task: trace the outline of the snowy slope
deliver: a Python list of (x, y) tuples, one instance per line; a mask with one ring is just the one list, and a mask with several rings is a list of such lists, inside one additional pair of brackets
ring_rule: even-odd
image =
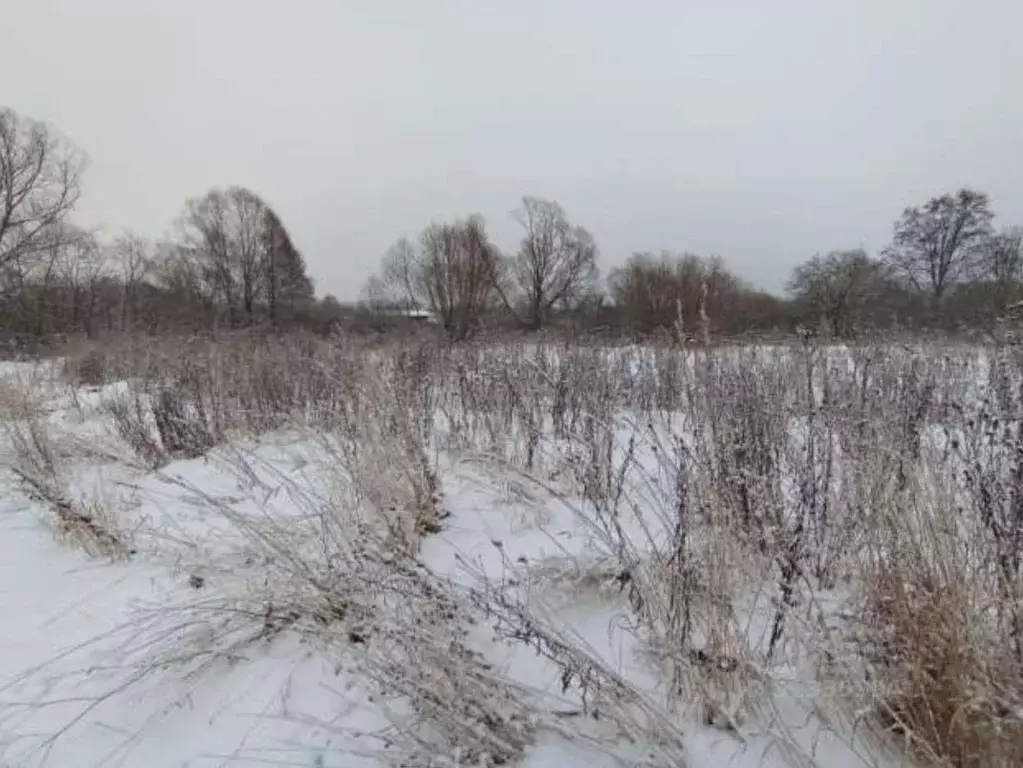
[[(47, 509), (23, 495), (10, 476), (3, 476), (0, 511), (0, 766), (189, 766), (242, 765), (371, 766), (401, 763), (407, 712), (357, 646), (320, 642), (308, 632), (284, 630), (267, 639), (251, 638), (252, 621), (232, 623), (228, 610), (242, 610), (261, 572), (238, 521), (294, 518), (296, 530), (307, 523), (296, 512), (295, 489), (314, 499), (330, 495), (329, 459), (308, 435), (275, 435), (257, 444), (237, 444), (201, 460), (173, 462), (158, 473), (112, 460), (79, 462), (69, 482), (74, 494), (116, 508), (123, 526), (133, 532), (137, 555), (117, 564), (88, 557), (54, 537)], [(665, 684), (629, 630), (625, 597), (599, 576), (604, 562), (591, 530), (570, 505), (496, 465), (439, 456), (439, 473), (445, 517), (442, 530), (422, 542), (421, 563), (457, 595), (485, 583), (528, 598), (531, 613), (625, 679), (657, 710)], [(467, 626), (467, 643), (485, 659), (496, 678), (542, 712), (522, 764), (530, 768), (649, 764), (670, 765), (673, 753), (687, 765), (774, 766), (797, 764), (777, 747), (780, 724), (770, 732), (729, 733), (692, 720), (680, 730), (685, 748), (678, 754), (655, 744), (627, 743), (605, 722), (591, 718), (578, 695), (561, 689), (562, 669), (525, 645), (499, 637), (492, 620)], [(101, 444), (110, 437), (95, 399), (70, 409), (65, 395), (54, 392), (51, 420), (68, 433)], [(814, 719), (792, 706), (794, 740), (817, 752), (820, 766), (868, 765), (842, 744), (823, 739)], [(191, 657), (197, 635), (222, 631), (237, 641)], [(239, 473), (238, 455), (260, 476), (256, 480)]]
[[(358, 735), (387, 729), (388, 719), (368, 701), (370, 686), (359, 673), (289, 636), (247, 648), (234, 663), (218, 662), (193, 680), (181, 680), (176, 669), (147, 668), (145, 644), (158, 642), (167, 607), (193, 599), (186, 575), (165, 567), (134, 561), (122, 564), (99, 563), (55, 541), (40, 511), (8, 491), (0, 513), (0, 608), (5, 619), (0, 637), (0, 757), (10, 766), (48, 765), (63, 766), (119, 765), (188, 766), (283, 764), (312, 765), (376, 765), (374, 758), (356, 760), (353, 755), (378, 749), (378, 740)], [(157, 502), (158, 511), (170, 512), (167, 502)], [(333, 726), (328, 732), (314, 720)]]

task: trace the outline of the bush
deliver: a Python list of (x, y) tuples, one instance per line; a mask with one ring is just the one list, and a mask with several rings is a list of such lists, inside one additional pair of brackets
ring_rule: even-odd
[(110, 371), (109, 359), (107, 352), (103, 347), (92, 345), (79, 353), (71, 355), (65, 358), (63, 373), (65, 378), (72, 383), (79, 386), (98, 387), (108, 383)]

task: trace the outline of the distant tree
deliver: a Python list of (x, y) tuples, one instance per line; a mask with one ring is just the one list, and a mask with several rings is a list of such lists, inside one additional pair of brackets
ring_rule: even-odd
[(981, 247), (990, 235), (993, 215), (990, 210), (988, 195), (978, 191), (963, 189), (954, 195), (944, 195), (931, 199), (921, 207), (907, 208), (895, 225), (893, 242), (883, 255), (896, 274), (904, 279), (915, 289), (928, 292), (939, 300), (951, 286), (968, 275)]
[(320, 303), (321, 311), (332, 320), (340, 320), (346, 315), (346, 311), (344, 307), (333, 294), (326, 294)]
[(1014, 227), (995, 234), (988, 238), (981, 247), (978, 265), (978, 275), (980, 279), (990, 284), (994, 294), (995, 308), (1000, 314), (1010, 304), (1023, 300), (1023, 228)]
[(293, 243), (286, 229), (277, 214), (268, 207), (264, 212), (264, 238), (261, 264), (269, 316), (271, 323), (276, 326), (282, 309), (292, 315), (298, 306), (310, 303), (313, 298), (313, 283), (307, 275), (304, 259)]
[(693, 255), (676, 255), (664, 252), (659, 258), (646, 253), (635, 254), (621, 267), (613, 271), (608, 278), (609, 294), (626, 322), (635, 329), (645, 331), (676, 326), (680, 320), (685, 329), (694, 330), (702, 323), (701, 312), (705, 312), (710, 321), (720, 326), (730, 306), (743, 290), (741, 283), (717, 258), (706, 259)]
[(67, 216), (74, 208), (80, 196), (80, 176), (84, 160), (74, 147), (42, 123), (20, 116), (11, 109), (0, 107), (0, 271), (16, 260), (42, 255), (61, 244), (61, 240), (69, 231), (63, 227)]
[(621, 327), (622, 323), (621, 313), (611, 300), (597, 286), (578, 298), (570, 309), (566, 310), (562, 316), (566, 322), (569, 329), (588, 331), (612, 332)]
[[(523, 207), (514, 213), (525, 232), (518, 253), (511, 257), (507, 275), (511, 290), (520, 297), (522, 305), (520, 319), (529, 329), (538, 330), (544, 325), (553, 309), (559, 306), (565, 307), (592, 292), (598, 273), (596, 262), (597, 249), (592, 237), (586, 229), (569, 224), (563, 209), (557, 202), (528, 196), (523, 198)], [(513, 311), (517, 310), (506, 295), (505, 301)]]
[(186, 262), (195, 267), (200, 283), (209, 290), (213, 303), (226, 308), (229, 326), (236, 326), (241, 315), (249, 326), (258, 322), (261, 308), (265, 305), (273, 322), (278, 322), (281, 306), (293, 307), (312, 298), (312, 283), (306, 274), (304, 261), (292, 242), (278, 215), (257, 195), (244, 188), (232, 187), (225, 190), (213, 189), (202, 198), (188, 201), (179, 224), (182, 234), (179, 246), (178, 276)]
[(261, 276), (261, 269), (266, 261), (264, 255), (267, 244), (264, 238), (264, 224), (267, 207), (264, 202), (257, 196), (248, 190), (241, 188), (230, 188), (227, 194), (233, 216), (229, 221), (232, 227), (229, 231), (233, 245), (232, 261), (240, 282), (242, 307), (248, 324), (253, 325), (256, 319), (257, 302), (260, 297), (260, 291), (264, 286)]
[[(391, 285), (381, 275), (371, 275), (365, 284), (361, 292), (360, 303), (363, 309), (371, 312), (391, 309), (396, 301), (401, 301), (400, 297), (408, 293)], [(384, 263), (388, 264), (394, 245), (384, 259)]]
[(427, 276), (430, 266), (413, 241), (408, 238), (401, 238), (389, 248), (383, 259), (381, 274), (368, 280), (363, 292), (374, 308), (398, 308), (406, 310), (416, 310), (428, 307), (430, 303), (430, 297), (426, 287)]
[(202, 253), (197, 248), (191, 248), (176, 242), (159, 243), (151, 274), (153, 282), (159, 292), (160, 300), (157, 304), (147, 307), (147, 324), (152, 330), (169, 327), (194, 331), (215, 324), (217, 295), (215, 286), (209, 279), (209, 268)]
[(789, 283), (789, 289), (799, 304), (825, 323), (832, 334), (839, 337), (848, 337), (857, 325), (861, 324), (870, 305), (879, 295), (884, 286), (885, 270), (884, 265), (872, 259), (862, 250), (833, 251), (825, 256), (815, 256), (795, 269)]
[(64, 295), (63, 306), (54, 314), (61, 326), (65, 330), (93, 335), (94, 331), (93, 323), (102, 283), (107, 276), (107, 263), (104, 252), (94, 238), (84, 232), (79, 232), (77, 236), (71, 239), (60, 248), (60, 254), (56, 263), (57, 281)]
[(44, 250), (34, 253), (32, 258), (28, 258), (23, 254), (9, 263), (18, 281), (19, 313), (22, 326), (37, 338), (60, 330), (57, 315), (63, 303), (57, 293), (61, 270), (61, 261), (67, 249), (76, 247), (81, 233), (61, 223), (62, 232), (60, 236), (51, 239)]
[(425, 305), (439, 321), (447, 333), (454, 338), (464, 338), (476, 330), (484, 314), (493, 304), (501, 270), (499, 250), (489, 241), (482, 218), (473, 215), (466, 220), (447, 224), (432, 225), (425, 230), (421, 238), (421, 267), (417, 279), (426, 300)]
[(410, 309), (426, 309), (432, 313), (451, 338), (463, 339), (478, 327), (483, 316), (494, 304), (501, 275), (501, 259), (497, 248), (489, 241), (482, 218), (472, 215), (467, 219), (444, 224), (435, 224), (426, 228), (421, 235), (418, 247), (408, 239), (401, 239), (384, 255), (380, 278), (371, 280), (364, 295), (373, 294), (375, 300)]
[(110, 249), (122, 285), (121, 310), (120, 320), (122, 329), (127, 330), (133, 327), (140, 310), (142, 285), (153, 266), (155, 258), (153, 243), (133, 232), (125, 232), (114, 241)]
[[(648, 253), (636, 253), (624, 265), (612, 271), (608, 277), (608, 292), (626, 323), (636, 329), (648, 331), (660, 327), (668, 327), (674, 323), (683, 309), (689, 309), (691, 317), (698, 295), (697, 266), (701, 263), (698, 257), (688, 255), (679, 257), (664, 252), (659, 259)], [(687, 284), (685, 273), (693, 273), (693, 278), (691, 289)]]
[[(299, 324), (304, 328), (322, 336), (327, 336), (343, 327), (347, 329), (353, 329), (353, 319), (357, 313), (355, 306), (344, 306), (333, 294), (327, 294), (321, 299), (312, 298), (295, 307), (295, 314), (287, 322), (291, 325)], [(283, 324), (286, 320), (283, 315), (278, 321)]]
[[(179, 223), (182, 233), (180, 255), (169, 267), (176, 277), (181, 278), (193, 267), (200, 279), (194, 287), (199, 288), (198, 282), (208, 289), (213, 306), (219, 303), (226, 308), (229, 325), (234, 326), (236, 322), (237, 304), (237, 281), (234, 259), (235, 249), (231, 241), (228, 196), (220, 190), (213, 190), (204, 197), (187, 201), (183, 215)], [(215, 309), (213, 317), (216, 323)]]
[(742, 286), (731, 304), (720, 319), (719, 324), (725, 332), (737, 334), (764, 333), (770, 334), (785, 333), (793, 327), (795, 320), (793, 303), (763, 291)]

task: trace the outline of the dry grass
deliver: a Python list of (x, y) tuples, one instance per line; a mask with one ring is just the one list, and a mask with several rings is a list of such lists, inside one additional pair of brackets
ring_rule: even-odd
[[(779, 696), (796, 695), (838, 739), (854, 720), (877, 753), (862, 758), (869, 766), (891, 747), (919, 763), (956, 766), (1011, 765), (1023, 762), (1023, 457), (1023, 355), (1005, 339), (975, 348), (820, 348), (809, 338), (787, 347), (713, 349), (666, 344), (637, 349), (561, 344), (378, 345), (296, 338), (138, 344), (106, 363), (106, 376), (130, 382), (130, 392), (110, 407), (120, 435), (146, 465), (200, 455), (233, 438), (298, 427), (312, 432), (334, 459), (344, 498), (298, 500), (307, 522), (236, 520), (250, 541), (278, 563), (273, 611), (338, 643), (398, 606), (420, 624), (401, 632), (386, 622), (369, 659), (384, 679), (411, 663), (398, 688), (445, 734), (416, 730), (418, 750), (460, 748), (475, 759), (489, 753), (492, 764), (518, 756), (538, 725), (509, 686), (498, 684), (463, 647), (444, 616), (499, 615), (506, 637), (535, 646), (563, 671), (564, 681), (635, 737), (661, 745), (663, 764), (681, 760), (682, 733), (694, 717), (738, 736), (755, 727), (770, 729), (798, 763), (814, 764), (804, 740), (776, 726)], [(620, 677), (536, 607), (535, 596), (488, 583), (474, 596), (475, 606), (414, 566), (419, 540), (443, 527), (438, 451), (500, 462), (533, 487), (572, 506), (597, 542), (604, 584), (618, 590), (628, 605), (632, 630), (670, 682), (661, 701)], [(68, 366), (76, 381), (93, 380), (89, 365)], [(18, 452), (38, 455), (28, 430)], [(501, 699), (503, 716), (485, 704), (488, 696)]]
[[(866, 724), (925, 763), (1011, 765), (1019, 762), (1023, 720), (1016, 704), (1023, 693), (1019, 662), (1021, 518), (1017, 510), (1019, 398), (1023, 367), (1008, 349), (890, 349), (826, 350), (807, 343), (794, 349), (744, 351), (669, 348), (634, 356), (594, 350), (459, 350), (459, 394), (450, 410), (461, 450), (494, 452), (553, 491), (547, 478), (565, 470), (576, 476), (579, 511), (618, 566), (640, 633), (673, 682), (669, 711), (701, 712), (706, 721), (734, 731), (767, 718), (778, 682), (792, 667), (823, 670), (809, 702), (835, 723), (866, 712)], [(970, 430), (999, 445), (965, 459), (963, 450)], [(1001, 399), (1000, 418), (969, 415), (968, 403)], [(769, 625), (752, 632), (749, 604), (772, 605)], [(541, 631), (523, 601), (517, 621), (527, 636)], [(580, 666), (569, 649), (553, 652), (569, 670)], [(976, 376), (985, 358), (1002, 361), (990, 376)], [(564, 385), (582, 373), (587, 385)], [(831, 594), (847, 595), (837, 611)], [(519, 370), (514, 379), (493, 369)]]
[(27, 381), (0, 381), (0, 419), (6, 444), (0, 448), (4, 457), (1, 466), (9, 471), (24, 494), (45, 506), (51, 512), (57, 535), (92, 555), (118, 559), (126, 558), (134, 552), (129, 535), (118, 526), (115, 516), (99, 499), (85, 502), (71, 496), (67, 490), (67, 468), (84, 453), (77, 441), (53, 434), (54, 428), (47, 421), (44, 407), (39, 393), (50, 390), (46, 382), (38, 378)]

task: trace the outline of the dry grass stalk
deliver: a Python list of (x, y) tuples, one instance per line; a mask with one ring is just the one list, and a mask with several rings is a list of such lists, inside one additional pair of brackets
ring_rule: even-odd
[(59, 535), (93, 555), (121, 559), (134, 553), (125, 533), (118, 530), (116, 523), (101, 503), (84, 503), (70, 496), (67, 490), (67, 469), (74, 460), (74, 440), (55, 440), (51, 435), (51, 426), (45, 421), (41, 404), (30, 394), (34, 389), (24, 389), (8, 382), (2, 382), (0, 388), (0, 417), (8, 445), (4, 448), (9, 457), (4, 463), (26, 495), (44, 505), (54, 516)]

